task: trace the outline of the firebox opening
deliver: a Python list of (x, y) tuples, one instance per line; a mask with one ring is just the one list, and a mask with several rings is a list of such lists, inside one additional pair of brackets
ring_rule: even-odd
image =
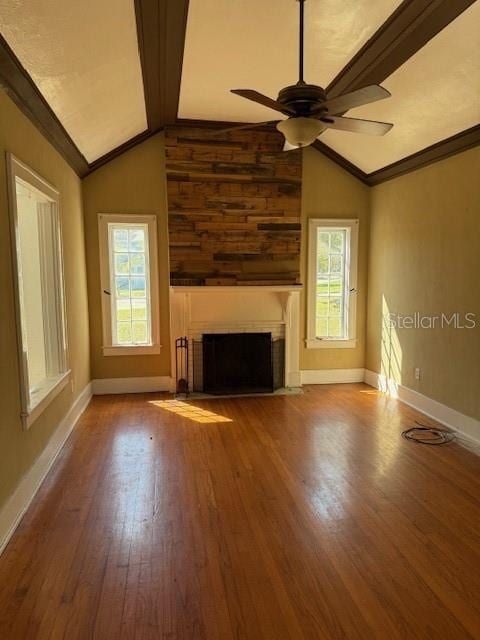
[(274, 389), (274, 383), (272, 337), (271, 333), (231, 333), (227, 334), (203, 334), (203, 392), (220, 395), (254, 393), (272, 393)]

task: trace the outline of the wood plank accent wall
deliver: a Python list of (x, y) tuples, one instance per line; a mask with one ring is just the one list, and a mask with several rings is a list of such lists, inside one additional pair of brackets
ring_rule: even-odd
[(253, 285), (290, 284), (299, 282), (301, 183), (302, 159), (300, 151), (282, 152), (283, 136), (274, 130), (245, 130), (215, 135), (215, 129), (174, 126), (166, 129), (166, 155), (171, 285)]

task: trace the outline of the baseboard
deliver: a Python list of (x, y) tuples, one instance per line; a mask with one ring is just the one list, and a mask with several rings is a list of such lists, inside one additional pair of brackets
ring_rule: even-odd
[(399, 400), (456, 432), (459, 442), (480, 454), (480, 421), (464, 414), (424, 395), (380, 374), (369, 370), (365, 370), (365, 382)]
[(92, 381), (92, 389), (94, 395), (118, 394), (131, 393), (141, 393), (161, 391), (174, 391), (174, 380), (169, 376), (159, 376), (157, 377), (143, 377), (121, 378), (96, 379)]
[(363, 382), (365, 372), (363, 368), (356, 369), (334, 369), (312, 370), (301, 370), (301, 384), (323, 384), (350, 383)]
[(65, 442), (92, 398), (92, 387), (90, 382), (79, 395), (57, 427), (43, 451), (23, 478), (0, 512), (0, 554), (2, 553), (24, 514), (28, 508)]

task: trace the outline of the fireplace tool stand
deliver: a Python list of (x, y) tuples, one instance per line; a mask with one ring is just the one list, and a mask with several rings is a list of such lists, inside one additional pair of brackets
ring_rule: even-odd
[(186, 398), (189, 394), (189, 384), (188, 380), (189, 376), (189, 345), (188, 338), (186, 336), (175, 339), (175, 346), (176, 368), (175, 374), (176, 376), (176, 395), (185, 395)]

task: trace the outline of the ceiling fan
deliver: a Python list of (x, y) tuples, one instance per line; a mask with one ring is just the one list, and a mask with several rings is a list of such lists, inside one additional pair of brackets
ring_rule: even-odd
[(285, 137), (284, 151), (310, 145), (327, 128), (372, 135), (384, 135), (392, 128), (394, 124), (375, 121), (344, 117), (339, 115), (352, 108), (390, 97), (390, 92), (378, 85), (371, 85), (330, 99), (322, 87), (306, 83), (304, 79), (304, 0), (295, 0), (300, 3), (299, 38), (299, 79), (297, 83), (281, 89), (276, 100), (270, 98), (254, 90), (248, 89), (232, 89), (232, 93), (272, 109), (286, 115), (287, 119), (243, 125), (219, 131), (221, 133), (267, 125), (276, 123), (276, 127)]

